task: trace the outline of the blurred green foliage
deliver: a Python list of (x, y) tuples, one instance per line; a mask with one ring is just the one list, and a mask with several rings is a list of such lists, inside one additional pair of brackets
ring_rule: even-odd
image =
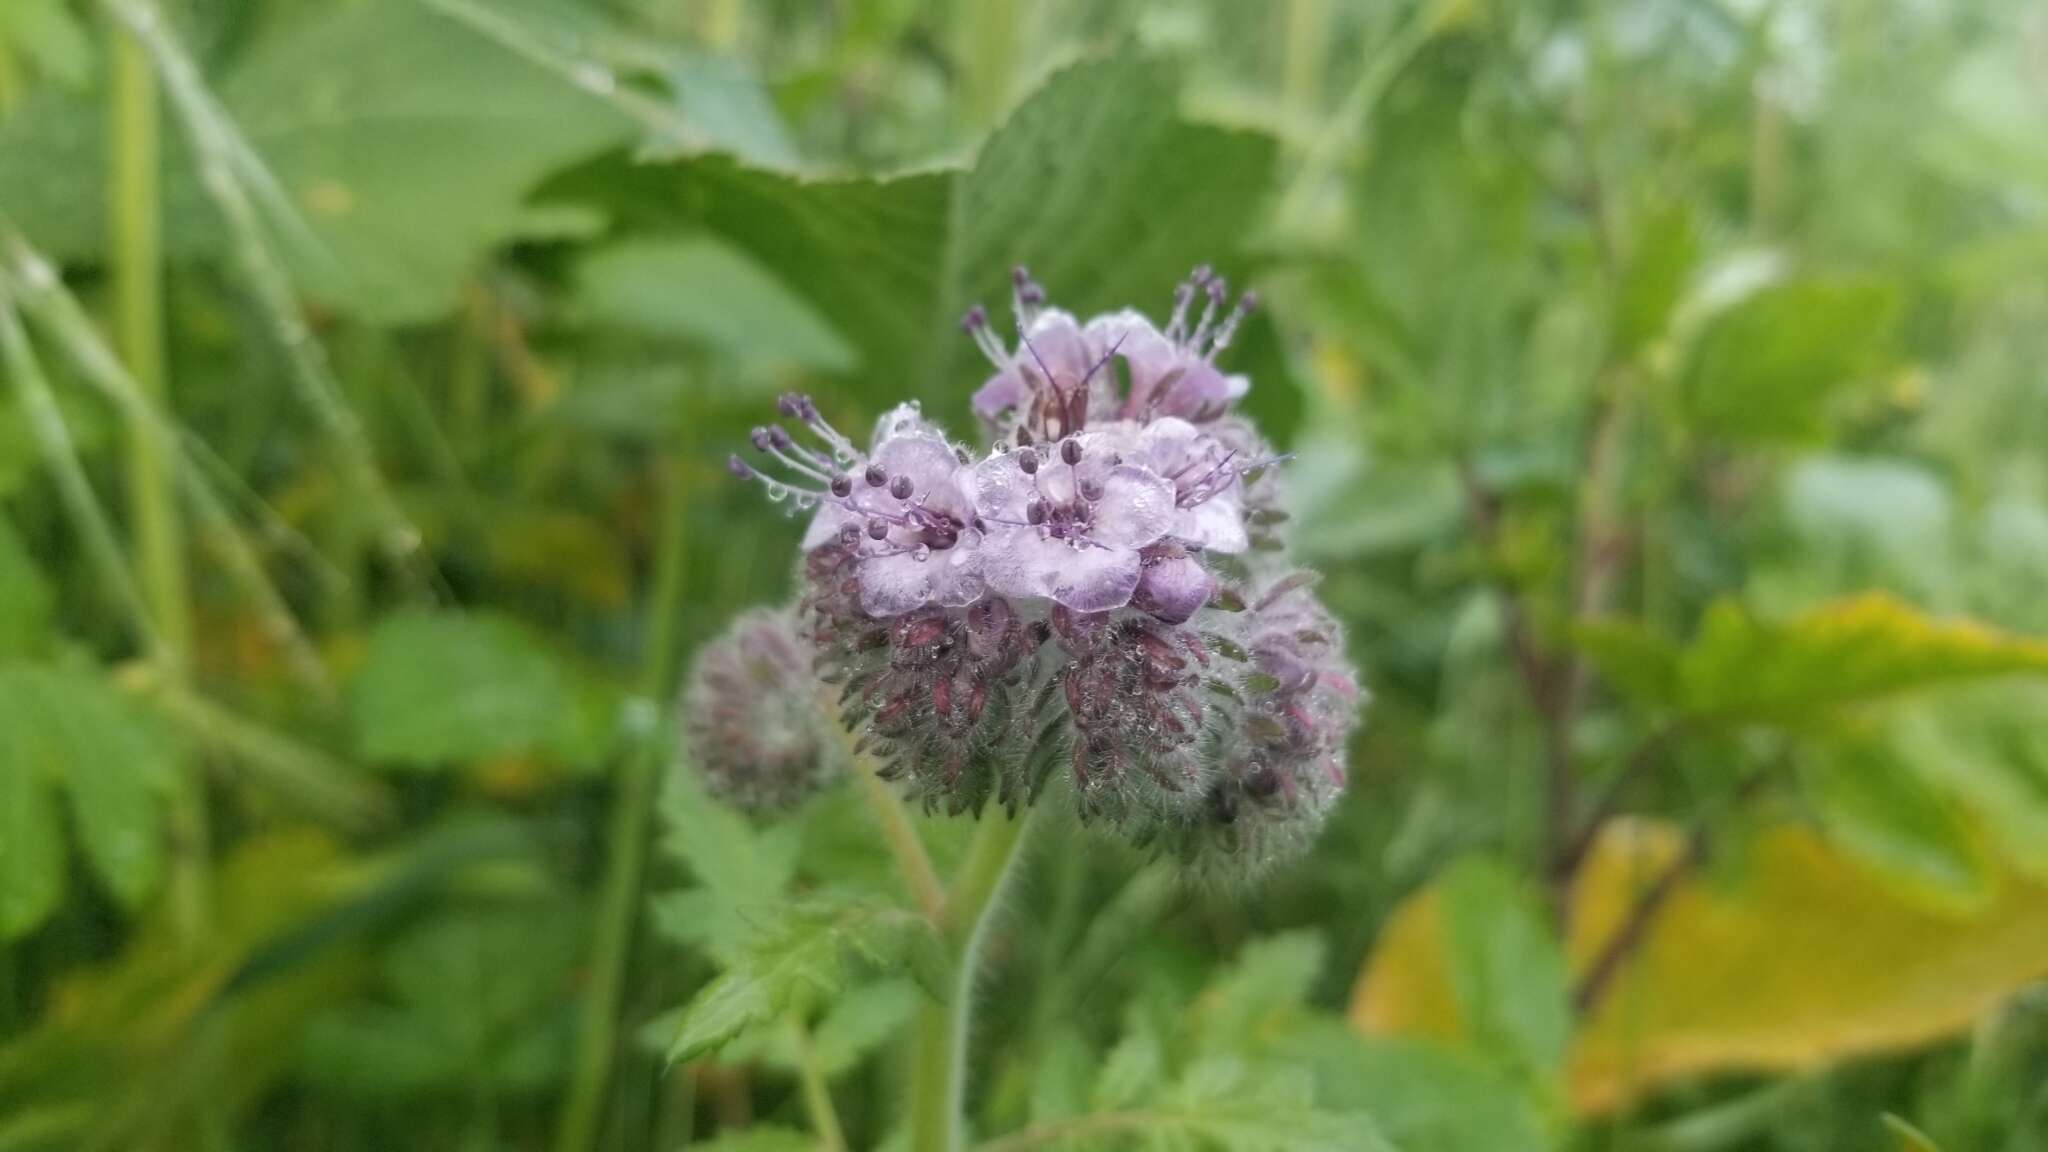
[[(1311, 857), (1252, 892), (1189, 891), (1151, 861), (1071, 827), (1043, 829), (993, 949), (974, 1051), (973, 1129), (994, 1148), (2048, 1150), (2048, 998), (2048, 955), (1958, 960), (1954, 1001), (1987, 1006), (1899, 1049), (1822, 1021), (1787, 1058), (1698, 1068), (1591, 1100), (1579, 1068), (1609, 986), (1573, 883), (1624, 812), (1670, 828), (1687, 876), (1737, 904), (1783, 878), (1745, 871), (1771, 830), (1798, 823), (1880, 894), (1971, 939), (1990, 907), (2026, 942), (2048, 861), (2048, 93), (2048, 15), (2014, 0), (1144, 0), (862, 0), (832, 5), (726, 0), (5, 0), (0, 11), (0, 907), (0, 1148), (817, 1148), (820, 1092), (852, 1148), (904, 1140), (908, 1032), (945, 977), (861, 802), (842, 788), (768, 824), (717, 807), (675, 765), (668, 698), (690, 651), (736, 612), (786, 591), (799, 529), (721, 467), (782, 388), (808, 389), (844, 428), (911, 397), (964, 432), (977, 361), (953, 322), (1026, 262), (1066, 307), (1162, 309), (1189, 266), (1212, 262), (1265, 300), (1229, 362), (1255, 379), (1250, 412), (1283, 445), (1295, 522), (1374, 697), (1341, 811)], [(162, 271), (109, 227), (138, 144), (108, 130), (115, 43), (139, 32), (160, 79)], [(167, 398), (156, 408), (121, 324), (129, 283), (163, 306)], [(1348, 990), (1359, 975), (1444, 998), (1459, 1029), (1403, 1029)], [(1759, 998), (1828, 975), (1808, 949), (1734, 975)], [(146, 597), (168, 562), (188, 575), (189, 645)], [(181, 551), (145, 548), (150, 476), (167, 479)], [(967, 853), (960, 823), (914, 818), (942, 873)], [(1441, 926), (1429, 952), (1387, 927), (1419, 892)], [(1658, 946), (1711, 965), (1712, 938)]]

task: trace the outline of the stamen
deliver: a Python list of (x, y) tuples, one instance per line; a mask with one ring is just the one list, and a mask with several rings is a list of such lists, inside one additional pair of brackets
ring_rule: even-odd
[(1027, 268), (1019, 264), (1012, 270), (1013, 292), (1013, 308), (1018, 324), (1020, 336), (1027, 331), (1035, 319), (1039, 308), (1046, 299), (1043, 289), (1033, 281)]
[(1195, 295), (1211, 277), (1210, 265), (1198, 265), (1186, 280), (1176, 287), (1174, 298), (1174, 307), (1165, 334), (1175, 344), (1181, 344), (1186, 334), (1187, 310)]
[(1034, 499), (1027, 504), (1026, 513), (1027, 523), (1032, 526), (1042, 525), (1046, 519), (1047, 511), (1045, 504), (1042, 500)]
[(962, 327), (973, 339), (977, 347), (993, 366), (1000, 370), (1008, 366), (1009, 356), (993, 332), (985, 307), (978, 304), (968, 310), (962, 320)]
[(1218, 352), (1228, 347), (1242, 321), (1257, 304), (1257, 295), (1253, 292), (1247, 291), (1240, 296), (1236, 305), (1214, 334), (1208, 348), (1203, 354), (1211, 361)]
[(1188, 342), (1188, 347), (1198, 351), (1203, 348), (1218, 310), (1227, 293), (1227, 281), (1219, 276), (1209, 280), (1206, 284), (1207, 299), (1200, 320)]
[(889, 530), (889, 525), (884, 519), (876, 518), (868, 521), (866, 527), (867, 534), (872, 540), (880, 541), (887, 538)]
[(1060, 448), (1061, 459), (1069, 466), (1077, 465), (1082, 458), (1083, 452), (1081, 444), (1076, 440), (1070, 438), (1062, 442)]
[(914, 485), (910, 478), (904, 475), (899, 475), (892, 480), (889, 487), (889, 494), (897, 500), (908, 500), (914, 491)]
[(1028, 447), (1021, 450), (1018, 459), (1018, 467), (1027, 475), (1035, 475), (1039, 469), (1040, 463), (1038, 455), (1036, 451)]
[(1104, 491), (1102, 483), (1094, 478), (1082, 479), (1078, 487), (1079, 493), (1085, 501), (1093, 502), (1101, 499)]
[(866, 469), (863, 477), (865, 482), (869, 487), (878, 488), (882, 487), (888, 483), (888, 476), (885, 470), (878, 465), (870, 464)]
[(830, 490), (834, 496), (843, 499), (849, 498), (853, 490), (852, 477), (841, 474), (833, 477), (830, 483)]

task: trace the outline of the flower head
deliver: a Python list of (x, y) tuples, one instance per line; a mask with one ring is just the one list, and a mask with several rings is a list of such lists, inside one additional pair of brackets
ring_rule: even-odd
[(682, 698), (684, 749), (711, 794), (750, 811), (781, 811), (795, 806), (840, 770), (835, 738), (821, 709), (810, 644), (800, 637), (793, 612), (761, 609), (743, 614), (700, 654)]

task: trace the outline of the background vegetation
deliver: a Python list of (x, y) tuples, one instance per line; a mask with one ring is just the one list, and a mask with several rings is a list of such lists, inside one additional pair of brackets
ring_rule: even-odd
[[(669, 695), (690, 651), (740, 609), (786, 591), (797, 527), (719, 467), (782, 387), (807, 387), (847, 427), (908, 396), (963, 428), (975, 358), (951, 321), (1022, 261), (1076, 310), (1163, 304), (1188, 266), (1212, 261), (1268, 302), (1234, 358), (1265, 430), (1289, 444), (1296, 521), (1375, 698), (1340, 812), (1311, 858), (1251, 892), (1189, 891), (1158, 865), (1067, 828), (1034, 854), (992, 951), (970, 1116), (991, 1146), (1510, 1149), (2048, 1149), (2048, 455), (2048, 12), (2017, 0), (859, 1), (5, 0), (0, 41), (0, 1148), (871, 1148), (902, 1137), (918, 949), (836, 934), (814, 897), (910, 907), (856, 792), (840, 788), (772, 827), (712, 806), (675, 767)], [(669, 1066), (680, 1008), (719, 971), (756, 997), (717, 1051)], [(963, 851), (960, 825), (918, 821), (943, 869)]]

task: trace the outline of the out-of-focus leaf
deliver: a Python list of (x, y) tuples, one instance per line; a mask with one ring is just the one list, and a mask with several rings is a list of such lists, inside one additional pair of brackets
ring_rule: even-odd
[(937, 934), (922, 916), (890, 906), (848, 901), (817, 901), (768, 909), (740, 960), (701, 990), (684, 1013), (681, 1030), (668, 1051), (671, 1062), (717, 1050), (745, 1030), (776, 1019), (789, 1012), (805, 1012), (817, 1000), (843, 990), (855, 965), (886, 971), (909, 969), (931, 979), (944, 964)]
[(1415, 1152), (1538, 1152), (1551, 1146), (1538, 1107), (1522, 1085), (1480, 1056), (1419, 1039), (1361, 1037), (1332, 1024), (1320, 1026), (1289, 1043), (1286, 1050), (1301, 1057), (1315, 1070), (1318, 1100), (1328, 1106), (1370, 1115), (1390, 1143)]
[(2048, 684), (2014, 683), (1982, 685), (1960, 693), (1948, 692), (1901, 712), (1887, 731), (1896, 744), (1896, 757), (1929, 786), (1965, 803), (1976, 822), (1988, 832), (2012, 864), (2048, 882), (2048, 744), (2042, 740), (2042, 716), (2048, 716)]
[(1933, 617), (1887, 595), (1873, 594), (1822, 606), (1783, 623), (1759, 620), (1731, 601), (1709, 608), (1698, 634), (1680, 661), (1682, 703), (1690, 713), (1719, 720), (1796, 722), (1831, 707), (1861, 703), (1903, 691), (2017, 673), (2048, 672), (2048, 641), (2004, 633), (1976, 621)]
[(45, 641), (52, 602), (51, 590), (13, 529), (4, 520), (0, 520), (0, 657), (22, 656), (33, 652)]
[(1688, 424), (1705, 435), (1741, 442), (1764, 442), (1805, 437), (1820, 431), (1829, 400), (1842, 388), (1857, 381), (1879, 363), (1896, 308), (1896, 292), (1889, 283), (1865, 279), (1807, 277), (1769, 285), (1712, 317), (1696, 339), (1681, 392)]
[(857, 348), (872, 408), (911, 396), (955, 412), (964, 407), (963, 381), (987, 370), (953, 322), (973, 302), (1007, 302), (1011, 266), (1028, 264), (1058, 304), (1082, 314), (1131, 306), (1162, 312), (1175, 283), (1197, 263), (1232, 264), (1265, 191), (1274, 151), (1266, 137), (1185, 123), (1177, 112), (1175, 69), (1162, 62), (1122, 55), (1072, 66), (1057, 74), (985, 143), (972, 169), (931, 171), (888, 179), (806, 180), (745, 167), (721, 156), (654, 164), (609, 163), (559, 183), (554, 196), (611, 206), (626, 225), (662, 232), (692, 225), (717, 233), (777, 275)]
[(1193, 1011), (1206, 1046), (1211, 1050), (1242, 1050), (1246, 1045), (1260, 1042), (1276, 1021), (1298, 1014), (1322, 968), (1326, 950), (1322, 938), (1313, 931), (1301, 931), (1263, 938), (1246, 944), (1230, 966), (1216, 976), (1195, 1003)]
[(1677, 701), (1679, 694), (1680, 649), (1638, 621), (1619, 617), (1607, 617), (1580, 622), (1572, 628), (1571, 640), (1600, 673), (1608, 685), (1640, 705), (1666, 708)]
[[(341, 270), (339, 279), (310, 260), (301, 269), (323, 297), (383, 320), (424, 320), (449, 310), (480, 255), (515, 234), (527, 188), (544, 173), (629, 137), (630, 122), (600, 100), (413, 0), (358, 0), (354, 3), (306, 6), (279, 20), (217, 79), (220, 99)], [(0, 151), (18, 161), (0, 166), (0, 203), (39, 246), (65, 262), (98, 259), (106, 237), (104, 115), (97, 102), (60, 99), (44, 93), (0, 125)], [(167, 156), (166, 235), (177, 255), (209, 250), (221, 236), (185, 149), (178, 146)]]
[(0, 757), (0, 940), (12, 940), (38, 927), (53, 911), (64, 890), (64, 863), (61, 826), (49, 789), (40, 772), (26, 767), (12, 754), (15, 734), (0, 730), (0, 748), (8, 751)]
[[(1869, 564), (1880, 570), (1875, 575), (1908, 577), (1916, 590), (1932, 590), (1947, 556), (1952, 504), (1939, 479), (1927, 469), (1910, 461), (1826, 454), (1802, 461), (1786, 479), (1784, 497), (1785, 514), (1804, 545), (1839, 562)], [(1844, 575), (1868, 581), (1869, 574), (1853, 568)]]
[(823, 1146), (815, 1138), (795, 1130), (776, 1126), (756, 1124), (742, 1130), (723, 1132), (710, 1140), (691, 1144), (692, 1152), (817, 1152)]
[(854, 349), (801, 297), (744, 251), (710, 235), (680, 239), (625, 241), (593, 253), (578, 267), (578, 300), (586, 319), (656, 337), (678, 338), (699, 343), (738, 362), (762, 362), (841, 372), (854, 366)]
[(1496, 861), (1470, 857), (1449, 869), (1440, 880), (1449, 976), (1460, 1014), (1478, 1051), (1539, 1084), (1548, 1082), (1562, 1063), (1571, 1028), (1564, 961), (1559, 945), (1546, 923), (1540, 896), (1526, 883)]
[(0, 8), (0, 112), (4, 112), (12, 94), (10, 55), (28, 62), (34, 69), (56, 81), (75, 87), (84, 84), (94, 70), (90, 41), (82, 24), (75, 18), (63, 0), (10, 0)]
[(575, 676), (548, 648), (512, 620), (486, 613), (447, 615), (405, 611), (383, 619), (373, 631), (364, 663), (349, 686), (348, 702), (359, 748), (367, 760), (423, 768), (475, 763), (501, 757), (540, 754), (580, 760), (601, 752), (600, 737), (592, 730), (603, 722), (590, 714)]
[[(176, 751), (169, 734), (101, 678), (81, 671), (30, 664), (0, 665), (0, 774), (13, 774), (30, 782), (23, 787), (62, 788), (68, 795), (79, 848), (107, 889), (126, 906), (136, 907), (155, 889), (163, 854), (162, 801), (176, 780)], [(31, 861), (39, 855), (39, 842), (31, 833), (23, 848)]]
[(1845, 850), (1907, 882), (1922, 885), (1937, 893), (1968, 901), (1983, 897), (1988, 865), (1973, 840), (1968, 824), (1948, 799), (1920, 779), (1894, 748), (1874, 740), (1846, 740), (1826, 743), (1811, 752), (1801, 773), (1829, 836)]
[(665, 73), (680, 110), (711, 148), (728, 152), (747, 163), (768, 168), (794, 169), (801, 162), (779, 112), (744, 59), (729, 55), (691, 55), (676, 61)]
[(1887, 1114), (1882, 1119), (1886, 1128), (1897, 1140), (1897, 1152), (1940, 1152), (1939, 1148), (1931, 1138), (1907, 1121), (1894, 1115)]
[[(1954, 1033), (2006, 998), (2048, 974), (2048, 888), (2011, 873), (1993, 873), (1983, 905), (1967, 911), (1918, 899), (1800, 826), (1781, 826), (1753, 838), (1737, 869), (1742, 884), (1731, 891), (1697, 878), (1680, 883), (1592, 1020), (1573, 1040), (1569, 1063), (1570, 1097), (1581, 1112), (1603, 1113), (1674, 1080), (1720, 1071), (1800, 1071), (1856, 1055), (1908, 1048)], [(1395, 912), (1354, 993), (1351, 1020), (1367, 1032), (1470, 1040), (1447, 966), (1442, 892), (1430, 888)], [(1666, 824), (1627, 822), (1610, 826), (1595, 845), (1574, 890), (1570, 956), (1579, 972), (1611, 937), (1646, 882), (1684, 849), (1684, 834)]]
[(1692, 216), (1684, 205), (1669, 205), (1644, 213), (1623, 266), (1615, 294), (1611, 325), (1612, 352), (1622, 359), (1633, 355), (1664, 331), (1697, 257), (1698, 243)]
[(1170, 1149), (1208, 1146), (1227, 1152), (1392, 1152), (1370, 1118), (1356, 1112), (1343, 1113), (1317, 1108), (1312, 1079), (1304, 1075), (1262, 1075), (1236, 1059), (1218, 1058), (1194, 1065), (1154, 1103), (1128, 1114), (1125, 1123), (1102, 1125), (1107, 1134), (1083, 1147)]

